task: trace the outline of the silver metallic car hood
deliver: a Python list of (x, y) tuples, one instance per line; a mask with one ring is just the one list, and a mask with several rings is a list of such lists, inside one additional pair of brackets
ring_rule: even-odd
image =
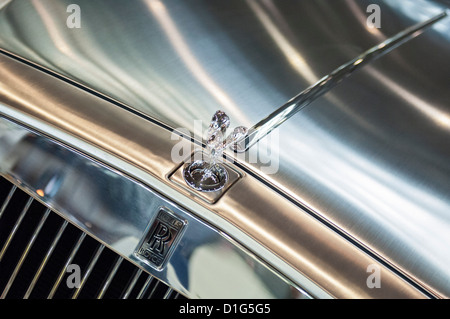
[[(299, 1), (295, 2), (259, 1), (118, 1), (78, 1), (81, 8), (81, 28), (69, 29), (66, 25), (68, 1), (54, 2), (13, 0), (0, 11), (0, 48), (27, 59), (127, 105), (131, 108), (172, 128), (185, 128), (194, 133), (200, 119), (205, 130), (214, 111), (221, 108), (229, 115), (233, 126), (251, 126), (335, 68), (399, 31), (446, 10), (445, 6), (431, 1), (410, 0), (394, 1), (376, 1), (381, 8), (381, 28), (368, 28), (366, 8), (372, 1)], [(306, 207), (313, 215), (381, 257), (398, 270), (438, 295), (450, 296), (450, 167), (449, 133), (450, 129), (450, 63), (450, 18), (446, 18), (418, 37), (364, 68), (279, 127), (248, 152), (241, 165), (286, 196)], [(259, 156), (265, 146), (271, 148), (265, 159)]]

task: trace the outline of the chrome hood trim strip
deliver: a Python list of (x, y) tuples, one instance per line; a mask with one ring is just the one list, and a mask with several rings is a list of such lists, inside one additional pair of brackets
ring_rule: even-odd
[[(175, 143), (169, 131), (70, 85), (5, 56), (0, 56), (0, 77), (9, 79), (8, 83), (0, 88), (0, 113), (5, 117), (12, 119), (103, 162), (126, 173), (133, 178), (163, 193), (170, 199), (215, 226), (245, 246), (276, 269), (317, 297), (362, 298), (366, 297), (383, 298), (407, 297), (418, 298), (426, 296), (397, 275), (389, 267), (370, 256), (294, 204), (253, 177), (246, 174), (215, 205), (209, 205), (187, 195), (182, 195), (182, 190), (168, 180), (167, 176), (176, 165), (170, 158), (171, 150)], [(384, 280), (381, 289), (371, 289), (366, 286), (367, 266), (378, 263)], [(192, 147), (189, 141), (183, 141)]]
[[(73, 298), (77, 297), (98, 256), (106, 246), (139, 266), (174, 289), (191, 298), (312, 298), (309, 294), (269, 268), (259, 259), (229, 237), (153, 190), (129, 178), (122, 173), (105, 166), (61, 145), (5, 120), (0, 118), (0, 171), (8, 179), (57, 212), (65, 219), (82, 230), (78, 243), (67, 260), (66, 266), (70, 264), (87, 232), (92, 235), (101, 243), (87, 270), (79, 288), (73, 292)], [(172, 245), (173, 249), (164, 267), (155, 268), (138, 256), (137, 251), (148, 230), (146, 225), (152, 225), (161, 208), (175, 214), (185, 222), (183, 233), (179, 234), (177, 242)], [(66, 271), (64, 266), (49, 295), (50, 299), (57, 290)], [(217, 260), (221, 260), (221, 267), (212, 267)], [(214, 285), (204, 278), (205, 274), (214, 281)], [(34, 198), (30, 197), (27, 208)], [(22, 216), (27, 212), (24, 208)]]

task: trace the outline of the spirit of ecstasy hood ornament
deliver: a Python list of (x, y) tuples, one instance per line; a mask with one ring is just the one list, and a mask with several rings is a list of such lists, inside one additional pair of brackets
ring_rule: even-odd
[(197, 190), (205, 192), (218, 191), (224, 187), (228, 179), (228, 174), (226, 168), (222, 165), (218, 163), (222, 158), (223, 153), (226, 148), (240, 139), (247, 134), (247, 128), (240, 126), (235, 128), (232, 133), (225, 138), (226, 131), (230, 124), (230, 119), (224, 112), (219, 110), (213, 116), (207, 132), (207, 137), (206, 144), (208, 152), (207, 157), (202, 160), (197, 160), (189, 164), (185, 164), (183, 175), (185, 180), (188, 185)]
[(353, 59), (337, 68), (314, 84), (301, 92), (269, 115), (248, 129), (244, 127), (238, 127), (224, 140), (225, 133), (230, 123), (229, 117), (223, 111), (217, 111), (213, 117), (208, 131), (207, 146), (209, 153), (209, 159), (196, 161), (185, 165), (183, 173), (185, 181), (194, 189), (205, 192), (217, 191), (224, 187), (228, 179), (228, 173), (224, 166), (217, 163), (218, 159), (222, 158), (223, 151), (229, 146), (236, 152), (245, 152), (253, 145), (300, 110), (341, 82), (356, 70), (371, 62), (419, 35), (428, 27), (447, 16), (447, 12), (443, 12), (430, 19), (412, 26), (400, 32), (377, 45), (367, 50)]

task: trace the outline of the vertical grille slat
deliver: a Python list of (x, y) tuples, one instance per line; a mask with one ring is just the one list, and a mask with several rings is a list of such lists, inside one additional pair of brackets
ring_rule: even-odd
[(128, 299), (128, 296), (129, 298), (131, 292), (135, 286), (138, 279), (142, 272), (142, 270), (140, 269), (136, 269), (135, 273), (127, 288), (127, 289), (122, 296), (122, 299)]
[(70, 255), (66, 261), (63, 268), (62, 268), (60, 273), (51, 290), (47, 298), (48, 299), (52, 299), (54, 296), (63, 278), (66, 273), (67, 268), (71, 263), (82, 243), (86, 237), (86, 233), (81, 233), (78, 239), (76, 244), (72, 250)]
[(146, 281), (142, 287), (137, 297), (137, 299), (142, 299), (145, 294), (150, 286), (153, 280), (153, 277), (149, 275)]
[(165, 294), (163, 298), (164, 299), (170, 299), (171, 294), (172, 296), (173, 290), (170, 288), (169, 287)]
[(147, 298), (148, 299), (152, 299), (156, 293), (157, 293), (159, 289), (158, 288), (160, 284), (159, 280), (158, 282), (156, 282)]
[(27, 212), (33, 201), (33, 197), (30, 197), (27, 202), (15, 224), (8, 237), (0, 252), (0, 262), (1, 262), (7, 250), (10, 245), (12, 240), (16, 234)]
[(0, 297), (0, 299), (4, 299), (5, 298), (15, 279), (18, 273), (22, 266), (24, 261), (33, 245), (35, 241), (45, 222), (50, 214), (50, 209), (47, 209), (45, 213), (42, 217), (31, 238), (21, 257), (14, 270), (5, 288)]
[(28, 299), (36, 284), (39, 279), (42, 272), (47, 263), (56, 247), (64, 231), (68, 225), (68, 221), (64, 221), (64, 222), (59, 229), (51, 245), (44, 256), (40, 265), (34, 276), (32, 281), (29, 286), (24, 296), (24, 299)]
[(17, 188), (17, 186), (13, 185), (6, 198), (3, 202), (3, 203), (0, 209), (0, 220), (2, 216), (12, 197)]
[(100, 291), (100, 292), (97, 297), (97, 299), (102, 299), (111, 283), (113, 279), (117, 272), (117, 271), (123, 260), (123, 258), (119, 257), (118, 256), (115, 264), (109, 275)]
[(76, 289), (72, 297), (72, 299), (74, 299), (78, 298), (80, 292), (90, 275), (99, 258), (105, 247), (104, 245), (99, 245), (94, 256), (91, 261), (80, 284), (80, 287)]
[[(116, 253), (51, 210), (29, 195), (18, 186), (0, 176), (0, 299), (22, 298), (27, 299), (59, 298), (126, 299), (149, 299), (153, 298), (166, 299), (185, 298), (151, 275)], [(79, 287), (69, 287), (69, 281), (64, 279), (70, 275), (67, 268), (70, 264), (79, 265), (82, 276)]]

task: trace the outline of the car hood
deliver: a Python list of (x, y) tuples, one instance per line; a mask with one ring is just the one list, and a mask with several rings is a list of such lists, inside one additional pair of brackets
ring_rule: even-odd
[[(0, 13), (0, 48), (38, 64), (127, 106), (135, 112), (159, 122), (169, 128), (203, 134), (216, 110), (223, 110), (229, 115), (232, 127), (240, 125), (250, 127), (340, 65), (405, 28), (446, 10), (444, 5), (430, 1), (376, 1), (381, 9), (381, 28), (368, 28), (366, 8), (375, 1), (304, 1), (291, 2), (261, 1), (149, 1), (77, 1), (81, 9), (81, 28), (69, 28), (67, 8), (71, 1), (48, 2), (15, 0), (5, 4)], [(243, 168), (306, 209), (313, 215), (373, 252), (410, 278), (437, 295), (450, 296), (450, 161), (450, 90), (450, 64), (450, 18), (447, 17), (419, 36), (365, 67), (284, 123), (238, 158)]]

